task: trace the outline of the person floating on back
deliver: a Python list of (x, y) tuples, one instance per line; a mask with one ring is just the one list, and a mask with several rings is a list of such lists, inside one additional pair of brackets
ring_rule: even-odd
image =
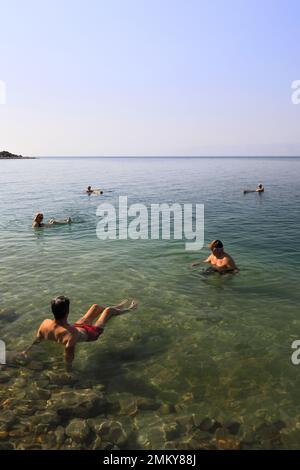
[(89, 195), (93, 194), (98, 195), (102, 195), (103, 193), (104, 192), (100, 189), (92, 189), (91, 185), (90, 187), (89, 185), (86, 190), (86, 193)]
[(264, 188), (262, 184), (260, 183), (256, 189), (256, 192), (264, 192)]
[(223, 243), (219, 240), (213, 240), (207, 247), (213, 252), (208, 258), (202, 261), (198, 262), (192, 264), (192, 267), (198, 266), (202, 263), (210, 263), (211, 267), (210, 271), (214, 272), (218, 272), (221, 274), (230, 273), (228, 272), (234, 273), (239, 271), (232, 257), (224, 251)]
[(243, 190), (243, 192), (244, 194), (257, 192), (260, 193), (264, 192), (264, 188), (263, 184), (260, 183), (255, 190), (253, 189), (247, 189)]
[(42, 213), (38, 212), (35, 216), (32, 223), (32, 228), (45, 228), (50, 227), (54, 225), (60, 225), (71, 224), (72, 221), (70, 217), (61, 221), (56, 220), (52, 218), (46, 223), (43, 223), (43, 221), (44, 217)]
[(66, 369), (69, 373), (72, 369), (72, 364), (75, 354), (75, 347), (78, 342), (87, 342), (96, 341), (103, 332), (106, 324), (111, 317), (123, 314), (137, 308), (137, 303), (134, 299), (127, 308), (128, 300), (123, 300), (120, 304), (110, 307), (106, 307), (95, 304), (91, 306), (85, 315), (78, 320), (75, 324), (71, 325), (68, 320), (70, 301), (66, 296), (58, 296), (51, 301), (51, 309), (55, 319), (45, 319), (40, 326), (37, 332), (35, 341), (27, 348), (23, 351), (22, 356), (25, 357), (32, 347), (44, 340), (51, 340), (64, 345), (64, 357)]

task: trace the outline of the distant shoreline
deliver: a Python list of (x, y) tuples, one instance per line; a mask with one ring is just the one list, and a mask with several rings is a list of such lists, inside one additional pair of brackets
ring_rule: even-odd
[(171, 159), (231, 159), (266, 159), (300, 159), (300, 156), (144, 156), (139, 156), (46, 156), (32, 157), (30, 158), (49, 159)]
[(16, 160), (14, 159), (21, 160), (30, 159), (34, 159), (37, 157), (31, 157), (13, 154), (7, 151), (4, 151), (0, 152), (0, 160)]

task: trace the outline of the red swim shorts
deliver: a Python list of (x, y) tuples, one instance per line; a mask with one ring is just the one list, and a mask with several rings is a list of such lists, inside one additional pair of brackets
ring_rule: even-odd
[(76, 323), (75, 322), (74, 327), (83, 329), (86, 331), (87, 335), (87, 341), (93, 341), (97, 340), (104, 330), (104, 328), (98, 327), (94, 325), (90, 325), (84, 324)]

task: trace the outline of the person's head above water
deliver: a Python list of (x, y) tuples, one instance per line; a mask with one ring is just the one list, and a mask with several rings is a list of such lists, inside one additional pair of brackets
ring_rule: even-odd
[(208, 247), (212, 252), (215, 255), (223, 253), (224, 249), (223, 243), (219, 240), (213, 240), (212, 242), (208, 244)]
[(41, 223), (42, 223), (44, 215), (43, 217), (43, 214), (41, 212), (37, 212), (35, 215), (33, 222), (36, 223), (40, 224)]
[(262, 188), (264, 186), (260, 183), (258, 186), (258, 188)]
[(54, 316), (56, 320), (61, 320), (68, 316), (69, 312), (70, 301), (67, 297), (63, 296), (58, 296), (52, 300), (51, 303), (51, 309)]
[(87, 191), (91, 191), (91, 186), (88, 186), (87, 189)]

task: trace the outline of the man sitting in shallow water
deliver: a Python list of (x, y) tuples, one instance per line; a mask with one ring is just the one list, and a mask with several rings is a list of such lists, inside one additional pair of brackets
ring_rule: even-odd
[(127, 300), (123, 300), (120, 304), (110, 307), (106, 307), (95, 304), (88, 310), (86, 314), (82, 317), (73, 325), (69, 324), (68, 320), (70, 301), (66, 296), (58, 296), (51, 301), (51, 308), (54, 316), (54, 320), (49, 319), (45, 319), (40, 326), (37, 333), (36, 338), (32, 344), (21, 354), (26, 357), (29, 351), (35, 344), (39, 344), (43, 340), (51, 340), (64, 345), (64, 356), (66, 369), (69, 373), (72, 368), (72, 364), (75, 353), (75, 347), (78, 342), (89, 342), (97, 340), (104, 330), (106, 324), (112, 316), (117, 316), (125, 313), (137, 308), (137, 303), (134, 299), (126, 309)]
[(229, 272), (234, 273), (239, 271), (232, 257), (224, 251), (223, 243), (219, 240), (213, 240), (207, 247), (213, 252), (208, 258), (202, 261), (192, 264), (192, 267), (198, 266), (202, 263), (210, 263), (211, 267), (208, 271), (215, 272), (219, 272), (220, 274), (224, 274)]

